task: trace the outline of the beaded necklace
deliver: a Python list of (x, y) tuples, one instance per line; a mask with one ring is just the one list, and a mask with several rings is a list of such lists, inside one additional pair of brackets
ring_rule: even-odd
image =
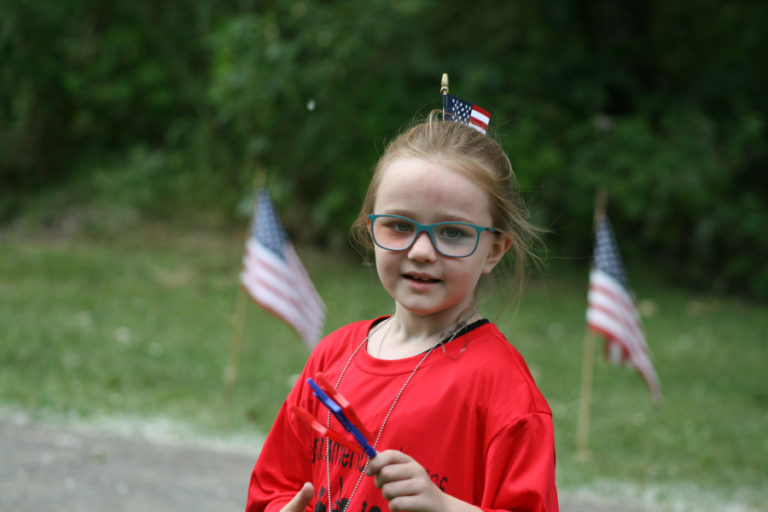
[[(439, 346), (443, 346), (453, 340), (460, 331), (467, 326), (467, 320), (462, 320), (451, 331), (447, 340), (441, 341), (429, 348), (415, 366), (395, 397), (379, 429), (375, 440), (372, 446), (376, 448), (390, 416), (392, 412), (406, 388), (422, 364), (427, 359), (434, 349)], [(333, 510), (331, 492), (330, 462), (331, 450), (330, 443), (326, 443), (326, 462), (328, 507), (328, 511)], [(348, 359), (341, 372), (334, 388), (338, 389), (341, 382), (347, 370), (355, 356), (370, 338), (370, 332), (355, 349)], [(341, 507), (340, 512), (346, 512), (347, 508), (351, 502), (361, 482), (367, 468), (369, 460), (366, 462), (349, 498)], [(330, 429), (331, 415), (329, 411), (327, 418), (326, 427)], [(468, 318), (472, 316), (477, 310), (475, 309)], [(390, 323), (395, 317), (391, 317)]]

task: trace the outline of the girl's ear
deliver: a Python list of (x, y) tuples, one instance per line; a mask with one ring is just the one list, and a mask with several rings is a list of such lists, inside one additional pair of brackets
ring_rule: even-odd
[(510, 238), (500, 233), (499, 233), (494, 236), (493, 242), (486, 257), (483, 270), (484, 275), (490, 273), (496, 265), (510, 248), (512, 242)]

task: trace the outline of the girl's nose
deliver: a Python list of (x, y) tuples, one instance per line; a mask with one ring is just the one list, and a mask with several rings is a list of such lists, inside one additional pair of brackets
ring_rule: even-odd
[(426, 260), (431, 261), (436, 259), (438, 253), (433, 245), (428, 233), (422, 232), (417, 237), (408, 252), (409, 258), (414, 259)]

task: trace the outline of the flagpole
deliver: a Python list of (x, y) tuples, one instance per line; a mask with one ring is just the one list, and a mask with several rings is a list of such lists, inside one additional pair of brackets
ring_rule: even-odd
[(236, 380), (243, 337), (246, 311), (246, 293), (242, 286), (238, 286), (238, 290), (235, 309), (232, 319), (233, 332), (230, 344), (230, 348), (228, 360), (224, 373), (225, 388), (227, 395), (231, 394)]
[(590, 415), (591, 395), (592, 391), (594, 370), (595, 334), (588, 330), (585, 334), (582, 367), (582, 372), (581, 391), (577, 432), (577, 457), (581, 460), (585, 460), (589, 458), (588, 444)]
[(441, 80), (441, 87), (440, 91), (443, 97), (442, 108), (442, 116), (443, 122), (445, 119), (445, 109), (446, 97), (449, 91), (449, 79), (447, 73), (443, 73)]
[[(593, 386), (596, 334), (588, 329), (585, 333), (582, 366), (582, 375), (579, 412), (577, 428), (577, 457), (582, 460), (586, 460), (589, 456), (588, 443), (591, 408), (591, 398)], [(594, 227), (605, 217), (607, 199), (605, 189), (601, 186), (596, 190), (594, 213)]]
[[(233, 389), (237, 377), (240, 355), (244, 333), (247, 309), (246, 292), (242, 284), (238, 282), (238, 289), (235, 308), (232, 318), (233, 333), (230, 343), (230, 347), (228, 361), (224, 373), (224, 381), (226, 394), (230, 395)], [(258, 201), (257, 193), (264, 188), (266, 183), (266, 170), (259, 168), (254, 178), (254, 190), (253, 195), (256, 201)], [(247, 234), (243, 245), (246, 246), (254, 226), (255, 216), (252, 212)]]

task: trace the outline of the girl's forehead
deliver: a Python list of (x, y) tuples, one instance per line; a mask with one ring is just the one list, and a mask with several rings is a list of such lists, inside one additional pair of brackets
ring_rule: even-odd
[(386, 187), (386, 188), (397, 187), (406, 188), (414, 186), (420, 186), (426, 188), (440, 187), (449, 189), (455, 187), (459, 193), (468, 188), (482, 189), (480, 185), (468, 175), (443, 162), (413, 158), (394, 160), (381, 170), (382, 174), (380, 181), (379, 188)]
[(489, 215), (489, 200), (488, 195), (481, 185), (466, 175), (442, 163), (414, 158), (393, 161), (383, 169), (377, 193), (375, 208), (378, 212), (381, 208), (406, 211), (413, 209), (447, 209), (459, 215), (473, 218)]

